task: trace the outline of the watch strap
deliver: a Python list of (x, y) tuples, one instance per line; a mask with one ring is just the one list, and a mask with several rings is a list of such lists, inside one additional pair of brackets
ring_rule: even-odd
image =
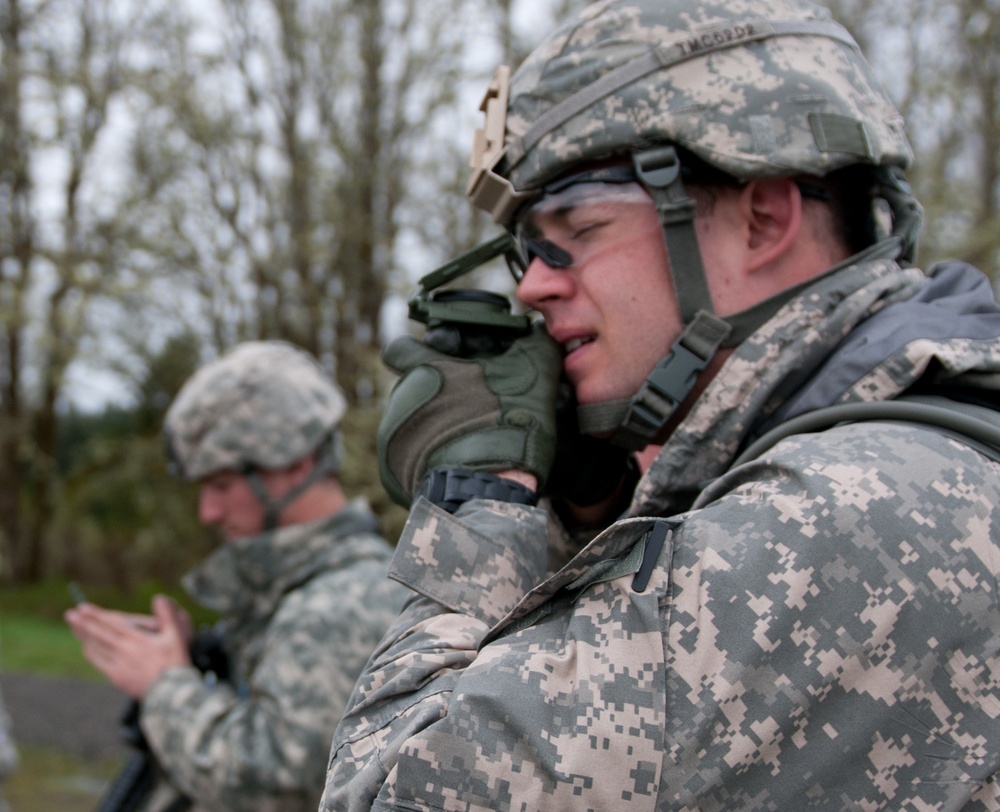
[(482, 498), (532, 506), (537, 505), (537, 495), (530, 488), (492, 473), (454, 467), (440, 467), (428, 471), (424, 476), (417, 490), (417, 496), (423, 496), (434, 504), (450, 513), (454, 513), (459, 506), (472, 499)]

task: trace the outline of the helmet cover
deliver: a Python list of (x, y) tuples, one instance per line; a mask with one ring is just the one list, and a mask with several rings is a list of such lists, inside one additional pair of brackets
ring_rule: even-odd
[(608, 0), (593, 4), (545, 38), (507, 82), (495, 79), (483, 107), (488, 123), (477, 135), (469, 193), (475, 203), (505, 225), (529, 194), (574, 166), (667, 143), (683, 147), (713, 167), (741, 180), (804, 174), (818, 176), (854, 164), (907, 168), (913, 158), (900, 116), (880, 86), (851, 35), (822, 8), (801, 0)]
[(164, 431), (171, 460), (187, 479), (198, 479), (221, 470), (272, 469), (286, 468), (314, 451), (335, 430), (346, 410), (345, 397), (323, 368), (307, 353), (283, 341), (256, 341), (240, 344), (226, 354), (200, 368), (184, 385), (166, 414)]

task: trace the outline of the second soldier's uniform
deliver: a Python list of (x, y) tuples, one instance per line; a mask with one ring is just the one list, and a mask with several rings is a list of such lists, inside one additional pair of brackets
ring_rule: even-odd
[(149, 810), (162, 809), (177, 786), (196, 802), (192, 809), (231, 810), (314, 810), (321, 791), (331, 736), (362, 666), (400, 606), (400, 587), (385, 577), (391, 547), (375, 533), (375, 518), (363, 502), (355, 502), (329, 520), (283, 528), (226, 543), (183, 581), (195, 600), (221, 614), (232, 675), (230, 683), (215, 682), (193, 667), (170, 670), (154, 684), (142, 702), (141, 725), (162, 775), (171, 786), (160, 788)]
[(177, 812), (184, 809), (235, 812), (314, 812), (322, 792), (330, 739), (364, 663), (403, 604), (408, 591), (386, 577), (392, 548), (378, 533), (376, 519), (364, 499), (347, 501), (339, 482), (340, 450), (338, 427), (347, 405), (338, 387), (308, 354), (283, 341), (246, 342), (198, 370), (184, 385), (166, 415), (164, 432), (174, 472), (200, 484), (199, 519), (219, 526), (226, 539), (212, 555), (184, 578), (183, 585), (196, 601), (220, 615), (219, 636), (228, 662), (198, 658), (192, 645), (191, 664), (164, 668), (145, 689), (139, 703), (138, 723), (155, 769), (155, 784), (140, 806), (144, 812)]

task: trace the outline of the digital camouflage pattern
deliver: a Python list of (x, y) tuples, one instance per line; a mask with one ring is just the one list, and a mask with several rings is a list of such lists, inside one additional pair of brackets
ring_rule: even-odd
[(247, 466), (275, 469), (284, 468), (312, 453), (337, 427), (346, 409), (346, 402), (339, 388), (311, 356), (290, 344), (279, 341), (243, 342), (224, 356), (199, 368), (183, 387), (166, 414), (165, 431), (168, 454), (183, 476), (194, 480), (222, 470), (242, 470)]
[[(893, 398), (919, 382), (974, 387), (987, 398), (1000, 387), (1000, 316), (985, 279), (967, 266), (951, 265), (927, 276), (884, 259), (848, 267), (815, 283), (737, 348), (663, 448), (637, 487), (628, 516), (595, 537), (558, 571), (549, 563), (564, 538), (546, 510), (485, 501), (468, 502), (452, 517), (421, 499), (414, 507), (394, 558), (392, 574), (421, 594), (392, 626), (358, 683), (335, 737), (322, 810), (579, 810), (998, 809), (1000, 759), (1000, 466), (962, 442), (911, 424), (868, 422), (787, 438), (758, 459), (727, 472), (739, 446), (822, 371), (834, 375), (880, 345), (886, 351), (878, 364), (857, 366), (830, 403)], [(910, 306), (941, 281), (955, 290), (923, 303), (950, 324), (951, 335), (893, 342), (896, 330), (915, 321)], [(841, 339), (870, 326), (870, 340), (841, 356)]]
[(235, 677), (232, 685), (206, 679), (194, 667), (169, 669), (149, 690), (142, 704), (141, 726), (164, 778), (146, 810), (160, 812), (179, 789), (195, 801), (194, 809), (274, 811), (315, 810), (320, 797), (331, 736), (362, 666), (399, 610), (408, 591), (385, 577), (392, 548), (375, 532), (375, 518), (362, 501), (355, 501), (331, 518), (228, 542), (185, 578), (184, 585), (197, 601), (220, 614)]
[(469, 191), (475, 203), (492, 212), (497, 221), (507, 224), (516, 207), (496, 203), (503, 195), (482, 187), (510, 182), (517, 193), (538, 188), (572, 165), (666, 142), (685, 147), (710, 164), (740, 179), (810, 174), (819, 176), (851, 164), (907, 167), (912, 158), (901, 120), (849, 33), (832, 19), (826, 9), (798, 0), (615, 0), (596, 3), (548, 35), (511, 77), (502, 155), (499, 144), (472, 160), (485, 176), (475, 175)]

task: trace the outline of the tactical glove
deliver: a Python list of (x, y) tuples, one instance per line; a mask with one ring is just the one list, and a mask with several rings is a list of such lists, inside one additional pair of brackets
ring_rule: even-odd
[(492, 472), (515, 469), (536, 475), (540, 486), (547, 479), (555, 452), (556, 435), (555, 422), (556, 400), (562, 361), (560, 349), (539, 324), (529, 335), (516, 340), (500, 353), (483, 352), (466, 359), (442, 352), (410, 336), (394, 340), (383, 353), (384, 364), (402, 375), (392, 391), (376, 435), (381, 480), (392, 500), (407, 507), (426, 470), (447, 465)]

